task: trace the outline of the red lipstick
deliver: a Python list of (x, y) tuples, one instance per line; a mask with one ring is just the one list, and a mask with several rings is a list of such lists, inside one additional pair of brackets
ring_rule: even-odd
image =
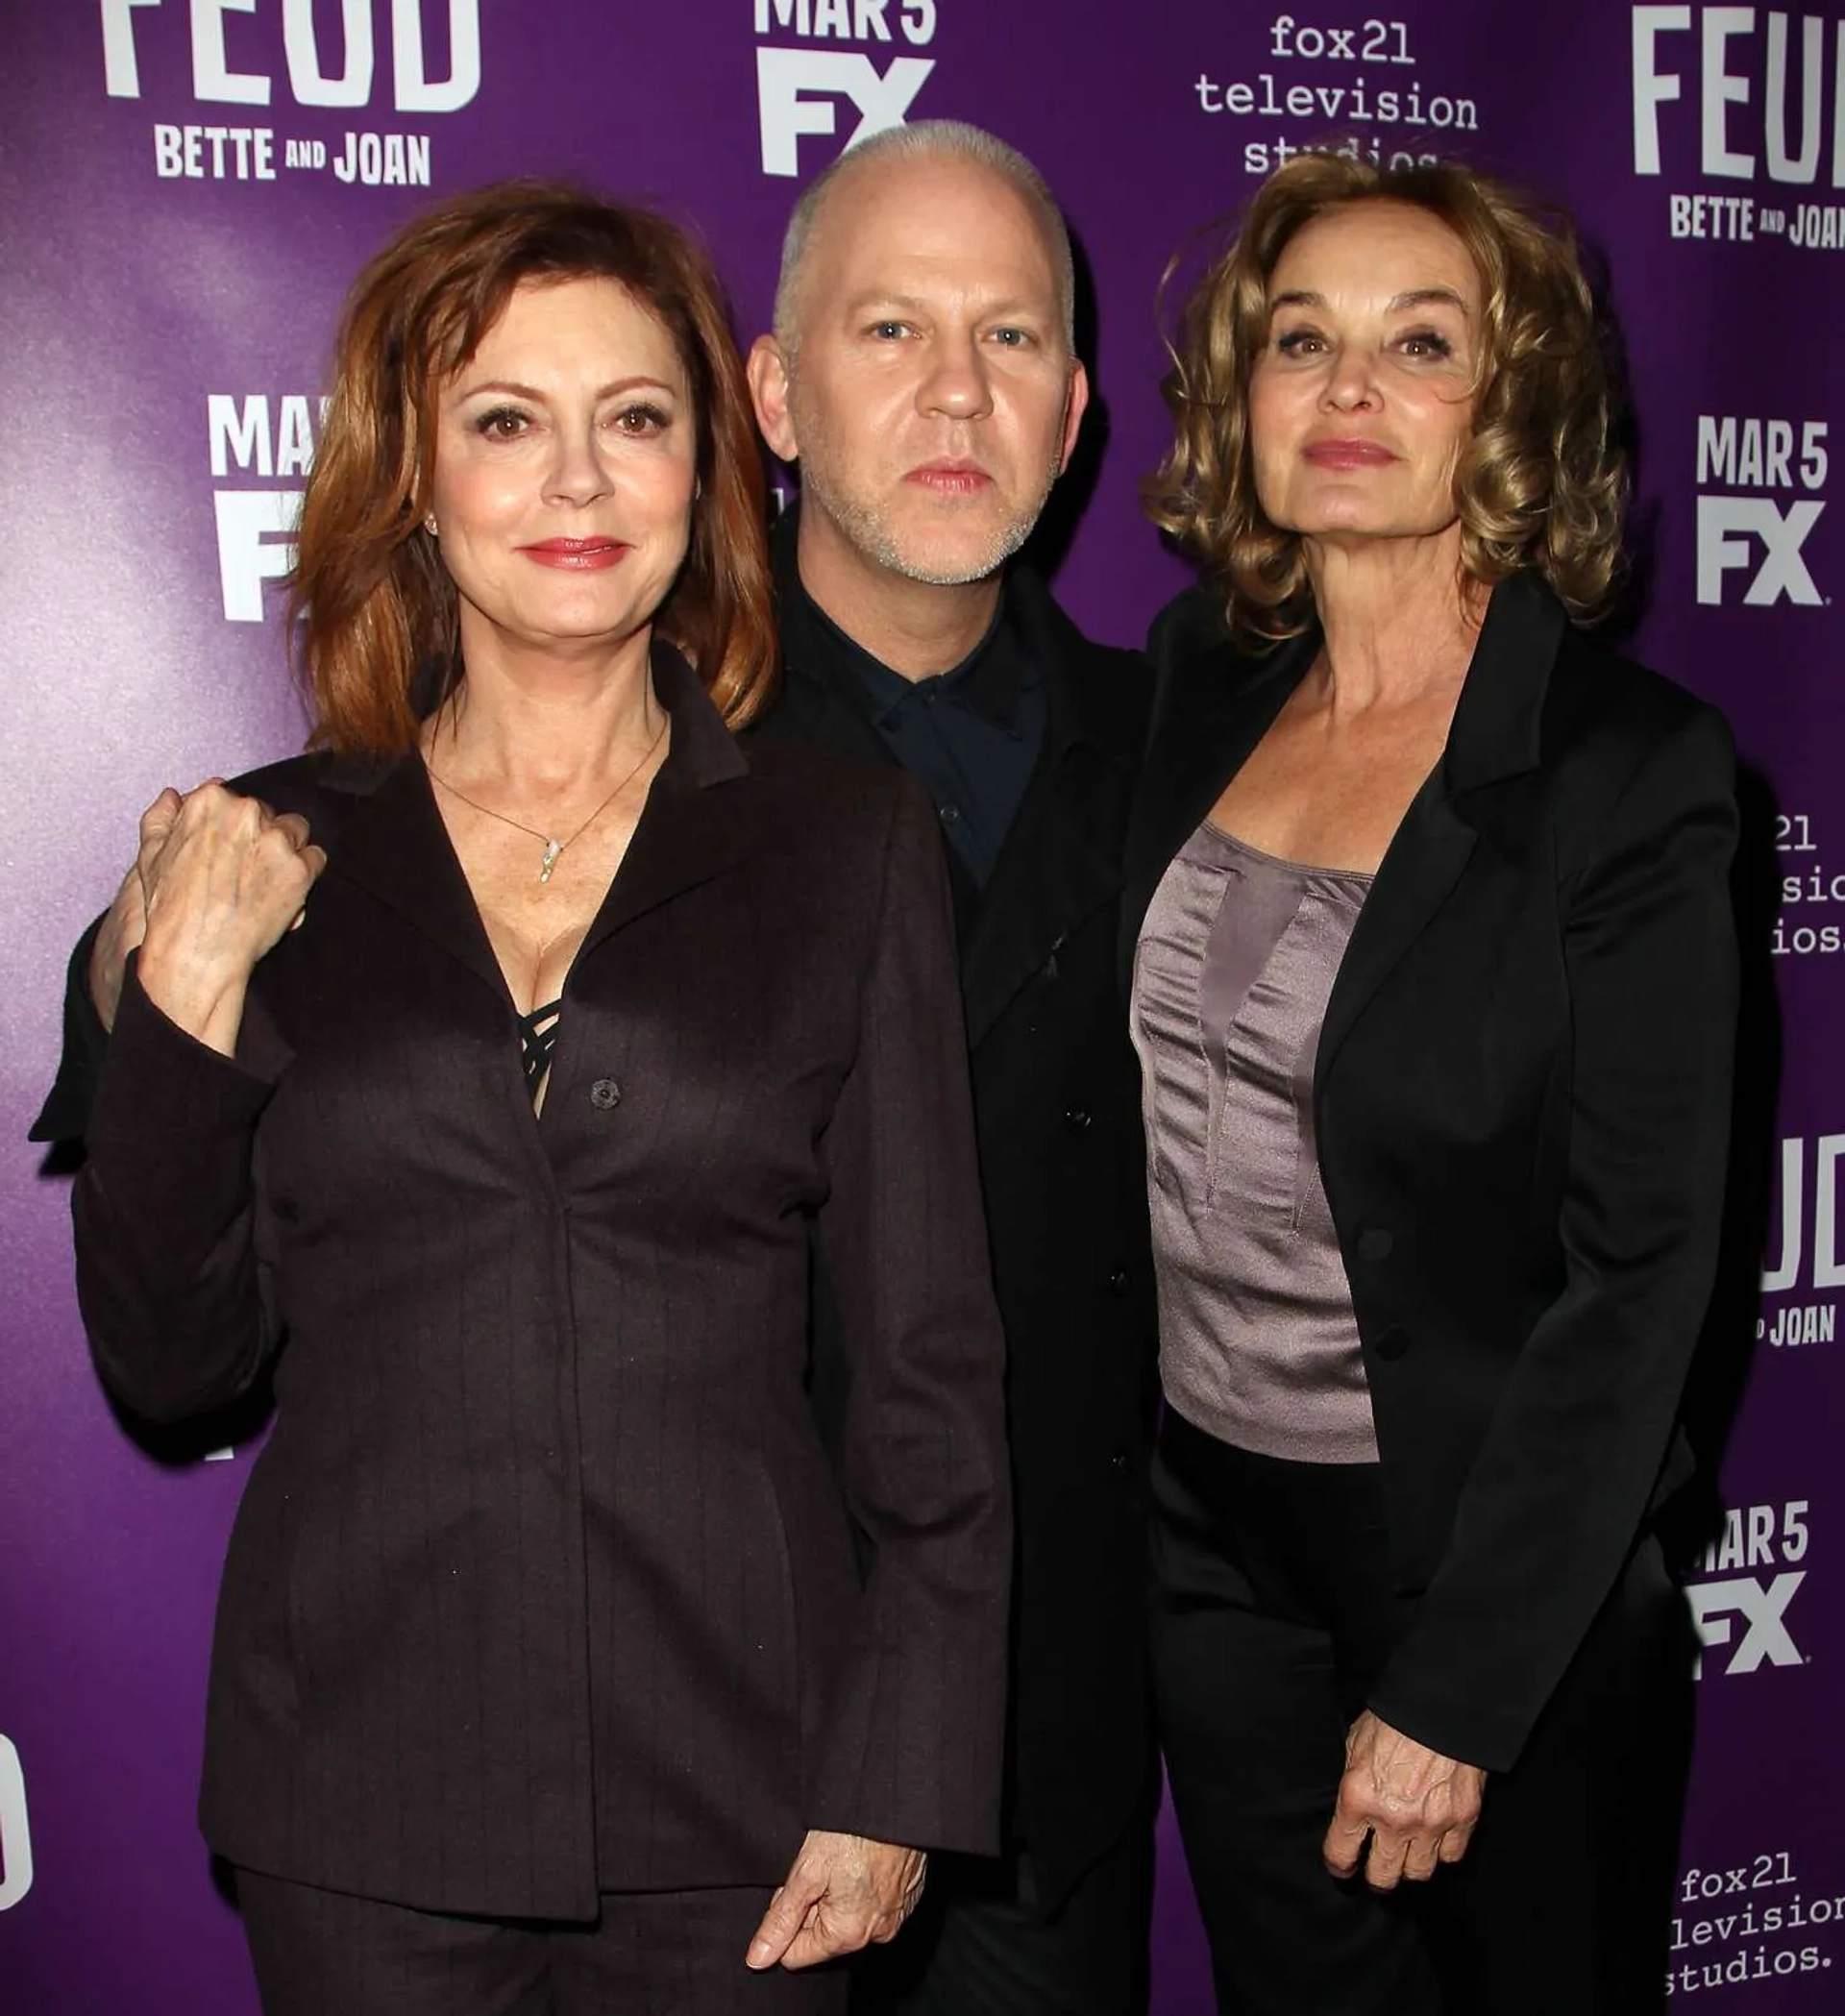
[(625, 542), (596, 538), (582, 539), (557, 538), (523, 547), (520, 551), (538, 564), (566, 571), (582, 572), (604, 571), (617, 565), (631, 549)]
[(1334, 470), (1346, 470), (1381, 466), (1398, 459), (1394, 454), (1376, 442), (1355, 437), (1326, 439), (1312, 443), (1303, 451), (1304, 458), (1317, 467)]

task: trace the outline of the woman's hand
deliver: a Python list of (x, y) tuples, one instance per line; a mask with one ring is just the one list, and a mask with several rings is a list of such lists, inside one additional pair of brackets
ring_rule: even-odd
[[(1345, 1765), (1333, 1819), (1321, 1848), (1327, 1866), (1336, 1876), (1350, 1877), (1364, 1860), (1365, 1881), (1375, 1890), (1392, 1890), (1400, 1879), (1426, 1881), (1439, 1862), (1457, 1862), (1464, 1854), (1480, 1813), (1486, 1772), (1435, 1752), (1396, 1731), (1366, 1709), (1347, 1733)], [(1364, 1853), (1366, 1834), (1371, 1838), (1368, 1856)]]
[(750, 1948), (746, 1964), (759, 1972), (778, 1962), (789, 1970), (802, 1968), (893, 1939), (922, 1895), (927, 1857), (921, 1852), (850, 1834), (810, 1830), (784, 1883), (775, 1891)]
[(258, 961), (302, 918), (308, 892), (326, 864), (325, 851), (309, 841), (307, 822), (297, 814), (277, 815), (258, 800), (237, 796), (212, 778), (186, 795), (175, 811), (165, 791), (144, 816), (137, 870), (145, 913), (138, 973), (149, 999), (179, 1026), (225, 1055), (233, 1055), (248, 980)]

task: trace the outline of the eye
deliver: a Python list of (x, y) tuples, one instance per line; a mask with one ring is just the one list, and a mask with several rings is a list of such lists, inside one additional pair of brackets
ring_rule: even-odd
[(671, 416), (655, 404), (643, 401), (631, 404), (620, 409), (614, 416), (613, 424), (618, 431), (636, 437), (647, 437), (663, 431), (671, 425)]
[(477, 416), (473, 424), (474, 430), (482, 437), (492, 440), (511, 440), (524, 433), (529, 425), (529, 418), (522, 409), (508, 406), (495, 407)]
[(1453, 347), (1447, 337), (1433, 330), (1422, 330), (1410, 332), (1400, 339), (1400, 346), (1406, 356), (1428, 360), (1444, 360), (1451, 356)]
[(1296, 357), (1316, 355), (1324, 348), (1324, 339), (1318, 332), (1310, 328), (1302, 327), (1284, 332), (1275, 338), (1275, 350), (1285, 357)]
[(880, 319), (870, 326), (870, 334), (879, 341), (898, 341), (909, 333), (909, 326), (901, 321), (891, 319)]
[(991, 332), (993, 341), (1001, 347), (1023, 349), (1028, 347), (1035, 341), (1030, 332), (1015, 326), (1005, 326), (995, 330)]

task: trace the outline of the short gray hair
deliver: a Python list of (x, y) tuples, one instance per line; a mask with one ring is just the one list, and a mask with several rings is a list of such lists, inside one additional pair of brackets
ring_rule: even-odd
[(992, 134), (972, 124), (949, 120), (927, 120), (885, 129), (848, 150), (816, 177), (798, 200), (785, 232), (774, 312), (775, 334), (786, 353), (795, 347), (794, 311), (801, 268), (819, 213), (838, 179), (862, 165), (880, 160), (944, 160), (968, 161), (990, 170), (1011, 184), (1039, 219), (1051, 258), (1063, 330), (1070, 352), (1074, 356), (1074, 267), (1067, 223), (1045, 179), (1023, 155)]

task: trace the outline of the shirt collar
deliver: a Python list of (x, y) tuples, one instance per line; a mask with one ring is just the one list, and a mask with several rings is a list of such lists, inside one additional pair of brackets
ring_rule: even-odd
[(1003, 582), (992, 625), (965, 658), (946, 673), (915, 681), (887, 666), (844, 630), (810, 595), (795, 565), (796, 507), (791, 505), (775, 529), (781, 631), (786, 654), (809, 657), (860, 695), (873, 722), (881, 727), (930, 692), (957, 701), (1003, 728), (1015, 725), (1031, 660), (1013, 611), (1010, 576)]

